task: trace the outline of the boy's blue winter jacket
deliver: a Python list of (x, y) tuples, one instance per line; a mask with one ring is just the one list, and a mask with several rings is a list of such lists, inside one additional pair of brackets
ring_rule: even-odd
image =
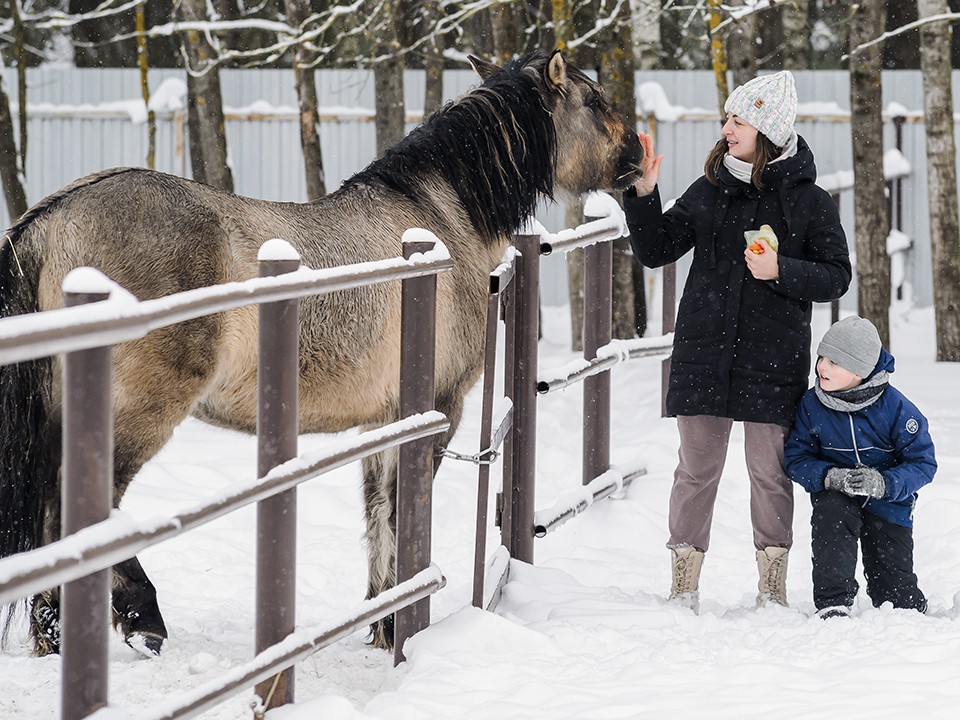
[[(851, 468), (863, 465), (879, 470), (884, 477), (886, 490), (882, 499), (864, 498), (864, 510), (900, 526), (912, 527), (917, 490), (933, 480), (937, 466), (934, 446), (928, 431), (928, 422), (912, 402), (889, 383), (881, 396), (871, 405), (854, 412), (837, 411), (823, 406), (812, 388), (806, 391), (798, 407), (795, 422), (785, 445), (784, 466), (789, 476), (811, 493), (824, 491), (823, 480), (831, 467)], [(894, 359), (884, 348), (874, 372), (881, 370), (894, 371)]]

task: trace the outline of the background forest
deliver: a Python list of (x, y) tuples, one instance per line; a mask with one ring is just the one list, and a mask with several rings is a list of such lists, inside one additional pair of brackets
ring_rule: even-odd
[[(220, 69), (256, 67), (290, 68), (299, 101), (301, 143), (308, 198), (327, 194), (319, 134), (315, 70), (322, 68), (366, 68), (374, 71), (377, 154), (400, 139), (405, 131), (403, 70), (425, 70), (424, 111), (431, 112), (443, 102), (443, 70), (464, 67), (469, 54), (501, 62), (534, 49), (559, 49), (577, 66), (595, 70), (612, 101), (625, 114), (636, 115), (636, 77), (645, 70), (714, 70), (718, 116), (730, 89), (767, 70), (845, 69), (850, 74), (850, 122), (855, 180), (854, 227), (850, 240), (857, 257), (858, 312), (874, 321), (885, 341), (889, 337), (890, 265), (887, 248), (891, 224), (882, 168), (883, 128), (880, 70), (920, 69), (923, 73), (930, 223), (939, 360), (960, 360), (960, 251), (951, 70), (960, 66), (960, 40), (952, 31), (952, 22), (960, 20), (960, 0), (559, 0), (263, 0), (0, 0), (0, 63), (16, 71), (17, 88), (7, 88), (0, 76), (0, 176), (10, 217), (18, 217), (29, 206), (22, 182), (28, 149), (26, 68), (46, 63), (94, 67), (137, 67), (141, 70), (143, 98), (149, 107), (148, 68), (184, 67), (186, 73), (191, 177), (227, 191), (234, 190), (219, 81)], [(646, 304), (641, 270), (626, 251), (614, 253), (615, 336), (622, 338), (645, 334)], [(579, 258), (572, 254), (569, 269), (575, 344), (579, 337)], [(577, 225), (582, 217), (581, 207), (568, 206), (568, 226)]]

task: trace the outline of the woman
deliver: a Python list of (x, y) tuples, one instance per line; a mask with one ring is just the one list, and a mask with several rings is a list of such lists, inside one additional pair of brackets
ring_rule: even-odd
[[(706, 159), (704, 174), (664, 213), (656, 184), (663, 156), (655, 156), (651, 136), (639, 134), (645, 152), (642, 177), (623, 197), (633, 253), (646, 267), (660, 267), (695, 251), (679, 306), (666, 405), (669, 415), (677, 416), (680, 439), (679, 458), (670, 499), (669, 524), (673, 579), (670, 597), (698, 610), (700, 569), (709, 544), (713, 511), (733, 421), (744, 422), (746, 464), (751, 484), (751, 517), (759, 576), (757, 603), (786, 604), (787, 555), (792, 544), (793, 488), (783, 469), (783, 444), (809, 377), (811, 303), (838, 299), (847, 289), (852, 275), (846, 241), (835, 204), (817, 184), (813, 152), (794, 130), (797, 99), (792, 73), (786, 71), (756, 78), (734, 90), (725, 104), (726, 120), (718, 142)], [(766, 239), (745, 240), (745, 232), (758, 230), (764, 225)]]

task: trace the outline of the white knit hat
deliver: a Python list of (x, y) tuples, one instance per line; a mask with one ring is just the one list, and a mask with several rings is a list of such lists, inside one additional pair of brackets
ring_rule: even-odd
[(786, 145), (792, 133), (796, 114), (797, 98), (793, 74), (789, 71), (782, 71), (771, 75), (759, 76), (736, 88), (729, 96), (724, 107), (725, 112), (736, 115), (754, 127), (780, 148)]

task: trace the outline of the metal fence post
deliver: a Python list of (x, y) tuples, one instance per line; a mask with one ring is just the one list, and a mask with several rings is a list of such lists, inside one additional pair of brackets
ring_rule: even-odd
[(514, 393), (512, 399), (514, 406), (514, 429), (512, 483), (512, 498), (505, 498), (504, 502), (512, 502), (511, 521), (512, 531), (510, 555), (524, 562), (533, 563), (535, 496), (536, 422), (539, 310), (540, 236), (523, 234), (515, 236), (515, 245), (521, 255), (517, 278), (517, 292)]
[[(401, 445), (398, 452), (396, 507), (396, 581), (401, 584), (429, 566), (431, 561), (431, 543), (433, 460), (434, 437), (427, 437)], [(435, 406), (436, 274), (406, 279), (402, 283), (400, 389), (400, 416), (404, 417), (432, 410)], [(394, 620), (394, 665), (404, 661), (403, 646), (404, 641), (429, 625), (430, 605), (428, 596), (396, 612)], [(408, 240), (405, 233), (403, 247), (404, 257), (408, 259), (414, 254), (432, 250), (434, 243), (422, 240)], [(423, 236), (411, 233), (410, 238)]]
[[(112, 509), (113, 480), (112, 346), (65, 353), (63, 368), (63, 429), (62, 506), (62, 535), (66, 536), (108, 518)], [(68, 720), (82, 719), (108, 704), (108, 648), (110, 628), (110, 594), (112, 569), (108, 568), (63, 585), (61, 601), (61, 719)], [(69, 273), (62, 286), (65, 306), (74, 306), (108, 299), (110, 290), (106, 279), (87, 268)]]
[[(515, 401), (516, 387), (517, 297), (518, 279), (514, 277), (501, 301), (502, 318), (504, 323), (503, 374), (503, 388), (504, 396), (509, 398), (514, 406), (514, 418), (516, 414), (516, 405)], [(515, 431), (513, 427), (505, 436), (503, 446), (503, 460), (501, 468), (502, 480), (502, 487), (498, 497), (497, 512), (501, 534), (501, 544), (514, 556), (513, 529), (514, 441)], [(518, 277), (523, 271), (523, 257), (518, 255), (515, 259), (515, 272)]]
[[(592, 244), (584, 247), (583, 357), (588, 361), (595, 359), (598, 349), (610, 342), (612, 331), (612, 279), (613, 241)], [(583, 446), (582, 471), (582, 482), (584, 486), (609, 469), (610, 445), (610, 370), (585, 378), (583, 392), (582, 442)]]
[[(293, 299), (259, 305), (258, 396), (257, 423), (258, 447), (257, 471), (260, 478), (276, 466), (296, 456), (298, 436), (299, 300)], [(257, 503), (257, 515), (255, 648), (258, 653), (287, 637), (295, 628), (297, 490), (294, 488)], [(300, 259), (295, 250), (285, 242), (274, 240), (264, 244), (259, 255), (259, 275), (265, 277), (293, 272), (300, 267)], [(294, 702), (294, 667), (289, 667), (271, 678), (256, 685), (255, 692), (262, 699), (264, 708), (269, 709)]]

